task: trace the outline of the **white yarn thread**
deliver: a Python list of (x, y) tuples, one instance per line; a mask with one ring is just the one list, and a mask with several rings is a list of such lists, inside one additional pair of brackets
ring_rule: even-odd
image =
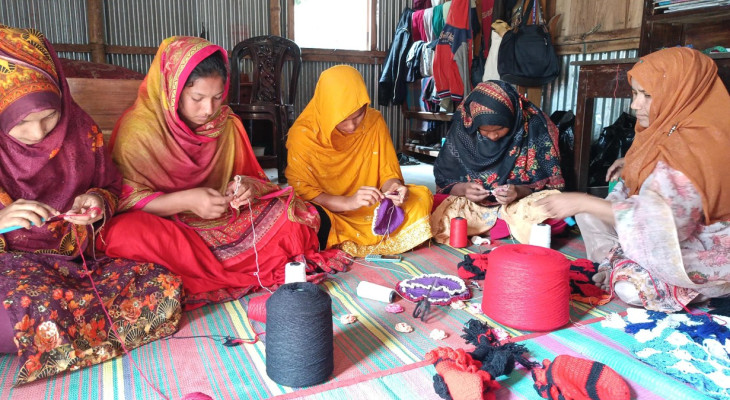
[(376, 284), (366, 281), (360, 281), (357, 287), (357, 295), (360, 297), (378, 301), (386, 303), (390, 303), (394, 301), (396, 292), (391, 288)]
[[(256, 246), (256, 235), (253, 217), (253, 213), (251, 203), (249, 199), (248, 206), (252, 232), (253, 238), (253, 248), (255, 255), (256, 271), (254, 274), (256, 277), (260, 286), (267, 290), (269, 293), (273, 293), (273, 291), (263, 284), (260, 278), (260, 269), (258, 253)], [(237, 187), (234, 196), (237, 192), (239, 187)]]
[(551, 226), (547, 224), (535, 224), (533, 225), (530, 233), (529, 244), (542, 247), (549, 248), (551, 247)]

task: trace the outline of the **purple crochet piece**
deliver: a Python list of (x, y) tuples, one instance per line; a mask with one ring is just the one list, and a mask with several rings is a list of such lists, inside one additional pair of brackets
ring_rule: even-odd
[(436, 305), (447, 305), (458, 300), (466, 300), (472, 297), (470, 291), (462, 279), (456, 276), (440, 274), (425, 274), (417, 277), (401, 281), (396, 285), (396, 289), (399, 294), (405, 298), (413, 302), (418, 302), (426, 297), (430, 303)]
[(403, 209), (394, 205), (391, 199), (385, 198), (379, 204), (374, 211), (374, 215), (372, 225), (372, 230), (375, 235), (383, 235), (390, 234), (399, 228), (399, 226), (403, 223), (405, 215)]

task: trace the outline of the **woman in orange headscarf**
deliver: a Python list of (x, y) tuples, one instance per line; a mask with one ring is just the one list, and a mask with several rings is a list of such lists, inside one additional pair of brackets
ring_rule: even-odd
[(284, 264), (297, 258), (319, 261), (321, 267), (329, 268), (318, 252), (317, 231), (320, 221), (316, 210), (293, 195), (291, 190), (282, 190), (266, 178), (254, 155), (241, 121), (224, 102), (228, 91), (228, 59), (224, 49), (203, 39), (191, 37), (172, 37), (163, 41), (140, 89), (136, 102), (121, 118), (114, 130), (111, 143), (113, 157), (124, 177), (119, 210), (131, 211), (114, 218), (103, 234), (106, 253), (138, 260), (154, 260), (182, 276), (185, 293), (185, 304), (188, 309), (208, 303), (235, 299), (261, 287), (271, 287), (284, 282)]
[[(365, 84), (359, 72), (352, 67), (341, 65), (330, 68), (321, 74), (312, 99), (289, 131), (287, 144), (288, 160), (286, 176), (298, 195), (321, 206), (324, 215), (331, 225), (326, 242), (328, 248), (337, 247), (354, 256), (364, 256), (370, 254), (398, 254), (413, 248), (431, 237), (429, 215), (432, 205), (432, 195), (426, 187), (404, 184), (401, 172), (389, 131), (381, 114), (369, 106), (370, 100)], [(373, 217), (376, 208), (385, 197), (404, 210), (404, 219), (397, 229), (382, 236), (375, 233), (373, 227)]]
[(595, 261), (603, 261), (594, 279), (605, 287), (613, 289), (624, 301), (654, 310), (665, 311), (678, 311), (691, 301), (730, 295), (730, 174), (720, 172), (726, 167), (727, 153), (730, 148), (730, 95), (717, 74), (717, 67), (713, 60), (697, 51), (686, 48), (669, 48), (644, 56), (628, 73), (633, 95), (632, 109), (636, 110), (637, 122), (635, 139), (626, 157), (623, 172), (624, 182), (619, 182), (606, 200), (583, 194), (573, 193), (550, 196), (539, 203), (554, 217), (562, 218), (576, 213), (585, 240), (588, 254)]

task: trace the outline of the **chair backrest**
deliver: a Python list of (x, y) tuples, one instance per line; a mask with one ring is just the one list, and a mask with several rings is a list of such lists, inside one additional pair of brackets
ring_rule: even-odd
[[(266, 35), (249, 38), (238, 43), (234, 48), (231, 54), (231, 84), (229, 100), (231, 104), (240, 104), (240, 87), (241, 61), (245, 58), (251, 59), (253, 67), (251, 98), (251, 103), (294, 104), (299, 76), (302, 62), (300, 48), (291, 40), (277, 36)], [(288, 98), (283, 100), (282, 83), (284, 65), (288, 60), (293, 64), (288, 89)]]

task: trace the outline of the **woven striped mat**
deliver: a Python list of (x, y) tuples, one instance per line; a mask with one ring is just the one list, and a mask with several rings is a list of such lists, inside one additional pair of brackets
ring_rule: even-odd
[[(616, 371), (629, 385), (632, 399), (645, 400), (664, 400), (671, 399), (694, 400), (708, 400), (712, 398), (696, 390), (691, 386), (675, 379), (650, 366), (643, 363), (632, 356), (627, 346), (635, 339), (619, 330), (608, 328), (602, 328), (599, 323), (582, 327), (573, 327), (523, 341), (533, 358), (537, 360), (549, 359), (553, 360), (557, 355), (564, 354), (595, 360), (604, 363)], [(374, 398), (387, 399), (440, 399), (433, 390), (433, 377), (436, 373), (434, 366), (421, 362), (358, 379), (340, 382), (334, 382), (314, 388), (276, 397), (277, 400), (296, 398), (309, 400), (322, 399)], [(533, 380), (529, 372), (523, 368), (519, 367), (507, 377), (501, 377), (499, 381), (502, 387), (496, 393), (496, 400), (541, 399), (533, 387)]]
[[(385, 304), (356, 296), (356, 285), (363, 280), (392, 287), (400, 280), (424, 273), (456, 274), (457, 264), (466, 254), (486, 249), (476, 247), (457, 249), (441, 245), (429, 245), (404, 254), (402, 262), (391, 264), (375, 264), (358, 261), (349, 272), (333, 275), (323, 286), (333, 299), (335, 370), (327, 384), (309, 389), (308, 393), (327, 391), (328, 385), (341, 385), (372, 380), (368, 378), (410, 367), (422, 361), (425, 353), (437, 346), (464, 347), (464, 341), (459, 336), (465, 322), (476, 317), (494, 326), (501, 326), (482, 314), (444, 307), (434, 307), (426, 321), (416, 320), (411, 315), (415, 304), (399, 299), (406, 311), (398, 315), (384, 312)], [(246, 311), (249, 300), (262, 294), (255, 294), (238, 301), (203, 308), (187, 313), (175, 339), (161, 340), (132, 351), (131, 356), (141, 367), (145, 376), (168, 397), (176, 399), (193, 392), (203, 392), (217, 399), (267, 398), (279, 395), (298, 396), (293, 389), (279, 385), (269, 379), (266, 373), (265, 352), (265, 334), (257, 344), (225, 347), (220, 342), (204, 336), (231, 336), (251, 339), (256, 332), (265, 333), (265, 325), (248, 319)], [(99, 365), (15, 388), (11, 386), (18, 368), (15, 356), (0, 357), (0, 399), (14, 398), (31, 399), (155, 399), (159, 397), (134, 368), (128, 357), (118, 358)], [(609, 313), (622, 311), (626, 308), (615, 301), (604, 306), (593, 308), (580, 304), (572, 304), (571, 322), (586, 323)], [(554, 240), (553, 247), (565, 253), (569, 258), (583, 256), (583, 246), (578, 236)], [(428, 337), (432, 329), (442, 329), (449, 335), (445, 340), (436, 342)], [(393, 328), (399, 322), (407, 322), (416, 329), (410, 334), (400, 333)], [(356, 314), (360, 321), (350, 325), (340, 324), (339, 315)], [(504, 327), (514, 337), (530, 338), (535, 334)], [(480, 303), (482, 294), (476, 291), (472, 302)], [(421, 398), (432, 393), (429, 385)], [(400, 398), (394, 395), (380, 398)]]

